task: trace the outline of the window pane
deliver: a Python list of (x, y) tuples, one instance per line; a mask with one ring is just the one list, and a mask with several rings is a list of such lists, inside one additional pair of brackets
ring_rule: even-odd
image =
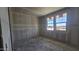
[(57, 24), (56, 25), (56, 30), (66, 30), (66, 23), (59, 23)]
[(48, 26), (54, 26), (53, 23), (48, 23)]
[(56, 16), (56, 23), (62, 23), (67, 21), (67, 13), (65, 13), (61, 16), (63, 17), (59, 17), (59, 15)]
[(59, 23), (57, 24), (55, 25), (57, 26), (66, 26), (66, 23)]
[(60, 23), (65, 22), (67, 21), (65, 16), (58, 18), (56, 18), (56, 23)]
[(53, 19), (52, 18), (48, 18), (50, 19), (47, 19), (47, 23), (53, 23)]
[(54, 19), (53, 21), (54, 18), (52, 16), (51, 18), (47, 18), (47, 30), (54, 30), (54, 26), (53, 28), (54, 24)]
[(58, 14), (56, 17), (56, 30), (66, 30), (66, 26), (67, 18), (67, 13), (63, 13), (61, 17), (60, 18)]
[(66, 27), (64, 26), (59, 26), (55, 29), (57, 30), (61, 30), (66, 31)]
[(54, 30), (54, 27), (50, 26), (46, 28), (48, 29), (46, 30)]
[(48, 23), (53, 23), (53, 21), (51, 20), (49, 20)]

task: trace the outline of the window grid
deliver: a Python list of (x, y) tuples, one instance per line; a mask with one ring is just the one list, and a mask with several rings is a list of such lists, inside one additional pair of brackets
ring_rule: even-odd
[(53, 21), (54, 18), (52, 16), (51, 18), (47, 18), (47, 30), (52, 30), (53, 32), (54, 28), (54, 19)]
[(59, 15), (56, 16), (56, 30), (61, 30), (66, 31), (66, 27), (67, 17), (67, 13), (64, 13), (62, 17), (59, 17)]
[[(52, 30), (52, 31), (56, 28), (56, 30), (66, 31), (66, 27), (67, 17), (67, 13), (63, 13), (61, 17), (58, 17), (61, 15), (57, 15), (55, 20), (54, 21), (54, 17), (48, 18), (47, 19), (47, 30)], [(55, 23), (53, 22), (55, 21)], [(56, 27), (55, 26), (56, 24)]]

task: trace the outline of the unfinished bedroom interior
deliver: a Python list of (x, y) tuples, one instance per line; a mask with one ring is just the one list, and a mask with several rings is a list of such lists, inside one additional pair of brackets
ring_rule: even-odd
[(10, 8), (6, 7), (0, 7), (0, 26), (1, 24), (0, 33), (0, 41), (3, 43), (0, 43), (0, 46), (2, 46), (0, 49), (4, 50), (5, 51), (78, 51), (79, 49), (79, 8), (77, 7), (8, 7)]

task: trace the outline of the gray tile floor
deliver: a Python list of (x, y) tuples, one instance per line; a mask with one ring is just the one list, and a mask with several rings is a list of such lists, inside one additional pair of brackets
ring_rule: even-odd
[(20, 42), (17, 44), (15, 44), (15, 50), (18, 51), (71, 51), (78, 50), (74, 48), (62, 43), (51, 40), (43, 37), (37, 37), (39, 38), (35, 38), (24, 40), (15, 41), (17, 42), (15, 43)]

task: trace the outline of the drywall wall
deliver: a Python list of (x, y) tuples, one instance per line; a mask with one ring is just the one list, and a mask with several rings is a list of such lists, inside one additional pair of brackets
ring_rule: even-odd
[(68, 27), (68, 34), (70, 31), (70, 34), (66, 36), (70, 36), (70, 44), (71, 44), (78, 47), (79, 45), (79, 8), (75, 7), (76, 8), (70, 8), (68, 12), (69, 16), (68, 15), (68, 20), (69, 20), (67, 25)]
[[(39, 29), (40, 27), (39, 32), (40, 35), (52, 38), (56, 38), (54, 39), (57, 40), (65, 42), (68, 44), (73, 45), (78, 47), (79, 45), (79, 35), (78, 37), (79, 33), (79, 22), (78, 24), (79, 20), (79, 15), (78, 17), (79, 13), (79, 8), (67, 8), (63, 9), (59, 11), (49, 14), (45, 16), (39, 17)], [(63, 13), (63, 12), (67, 12), (67, 31), (66, 32), (58, 31), (47, 31), (46, 28), (47, 23), (46, 18), (49, 16), (55, 16), (55, 15)]]
[[(8, 12), (8, 8), (6, 7), (0, 7), (0, 16), (1, 26), (2, 32), (3, 44), (4, 50), (12, 51), (10, 50), (12, 50), (11, 47), (11, 41), (10, 32), (9, 21)], [(6, 45), (7, 45), (7, 46), (6, 47)]]
[(30, 13), (29, 12), (29, 11), (22, 12), (25, 10), (21, 9), (20, 9), (14, 8), (18, 10), (17, 11), (12, 9), (10, 9), (10, 20), (12, 32), (12, 37), (13, 35), (12, 39), (15, 50), (17, 47), (16, 48), (17, 44), (19, 48), (20, 45), (18, 44), (22, 44), (23, 41), (26, 41), (27, 44), (27, 40), (34, 37), (38, 36), (38, 21), (37, 17)]

